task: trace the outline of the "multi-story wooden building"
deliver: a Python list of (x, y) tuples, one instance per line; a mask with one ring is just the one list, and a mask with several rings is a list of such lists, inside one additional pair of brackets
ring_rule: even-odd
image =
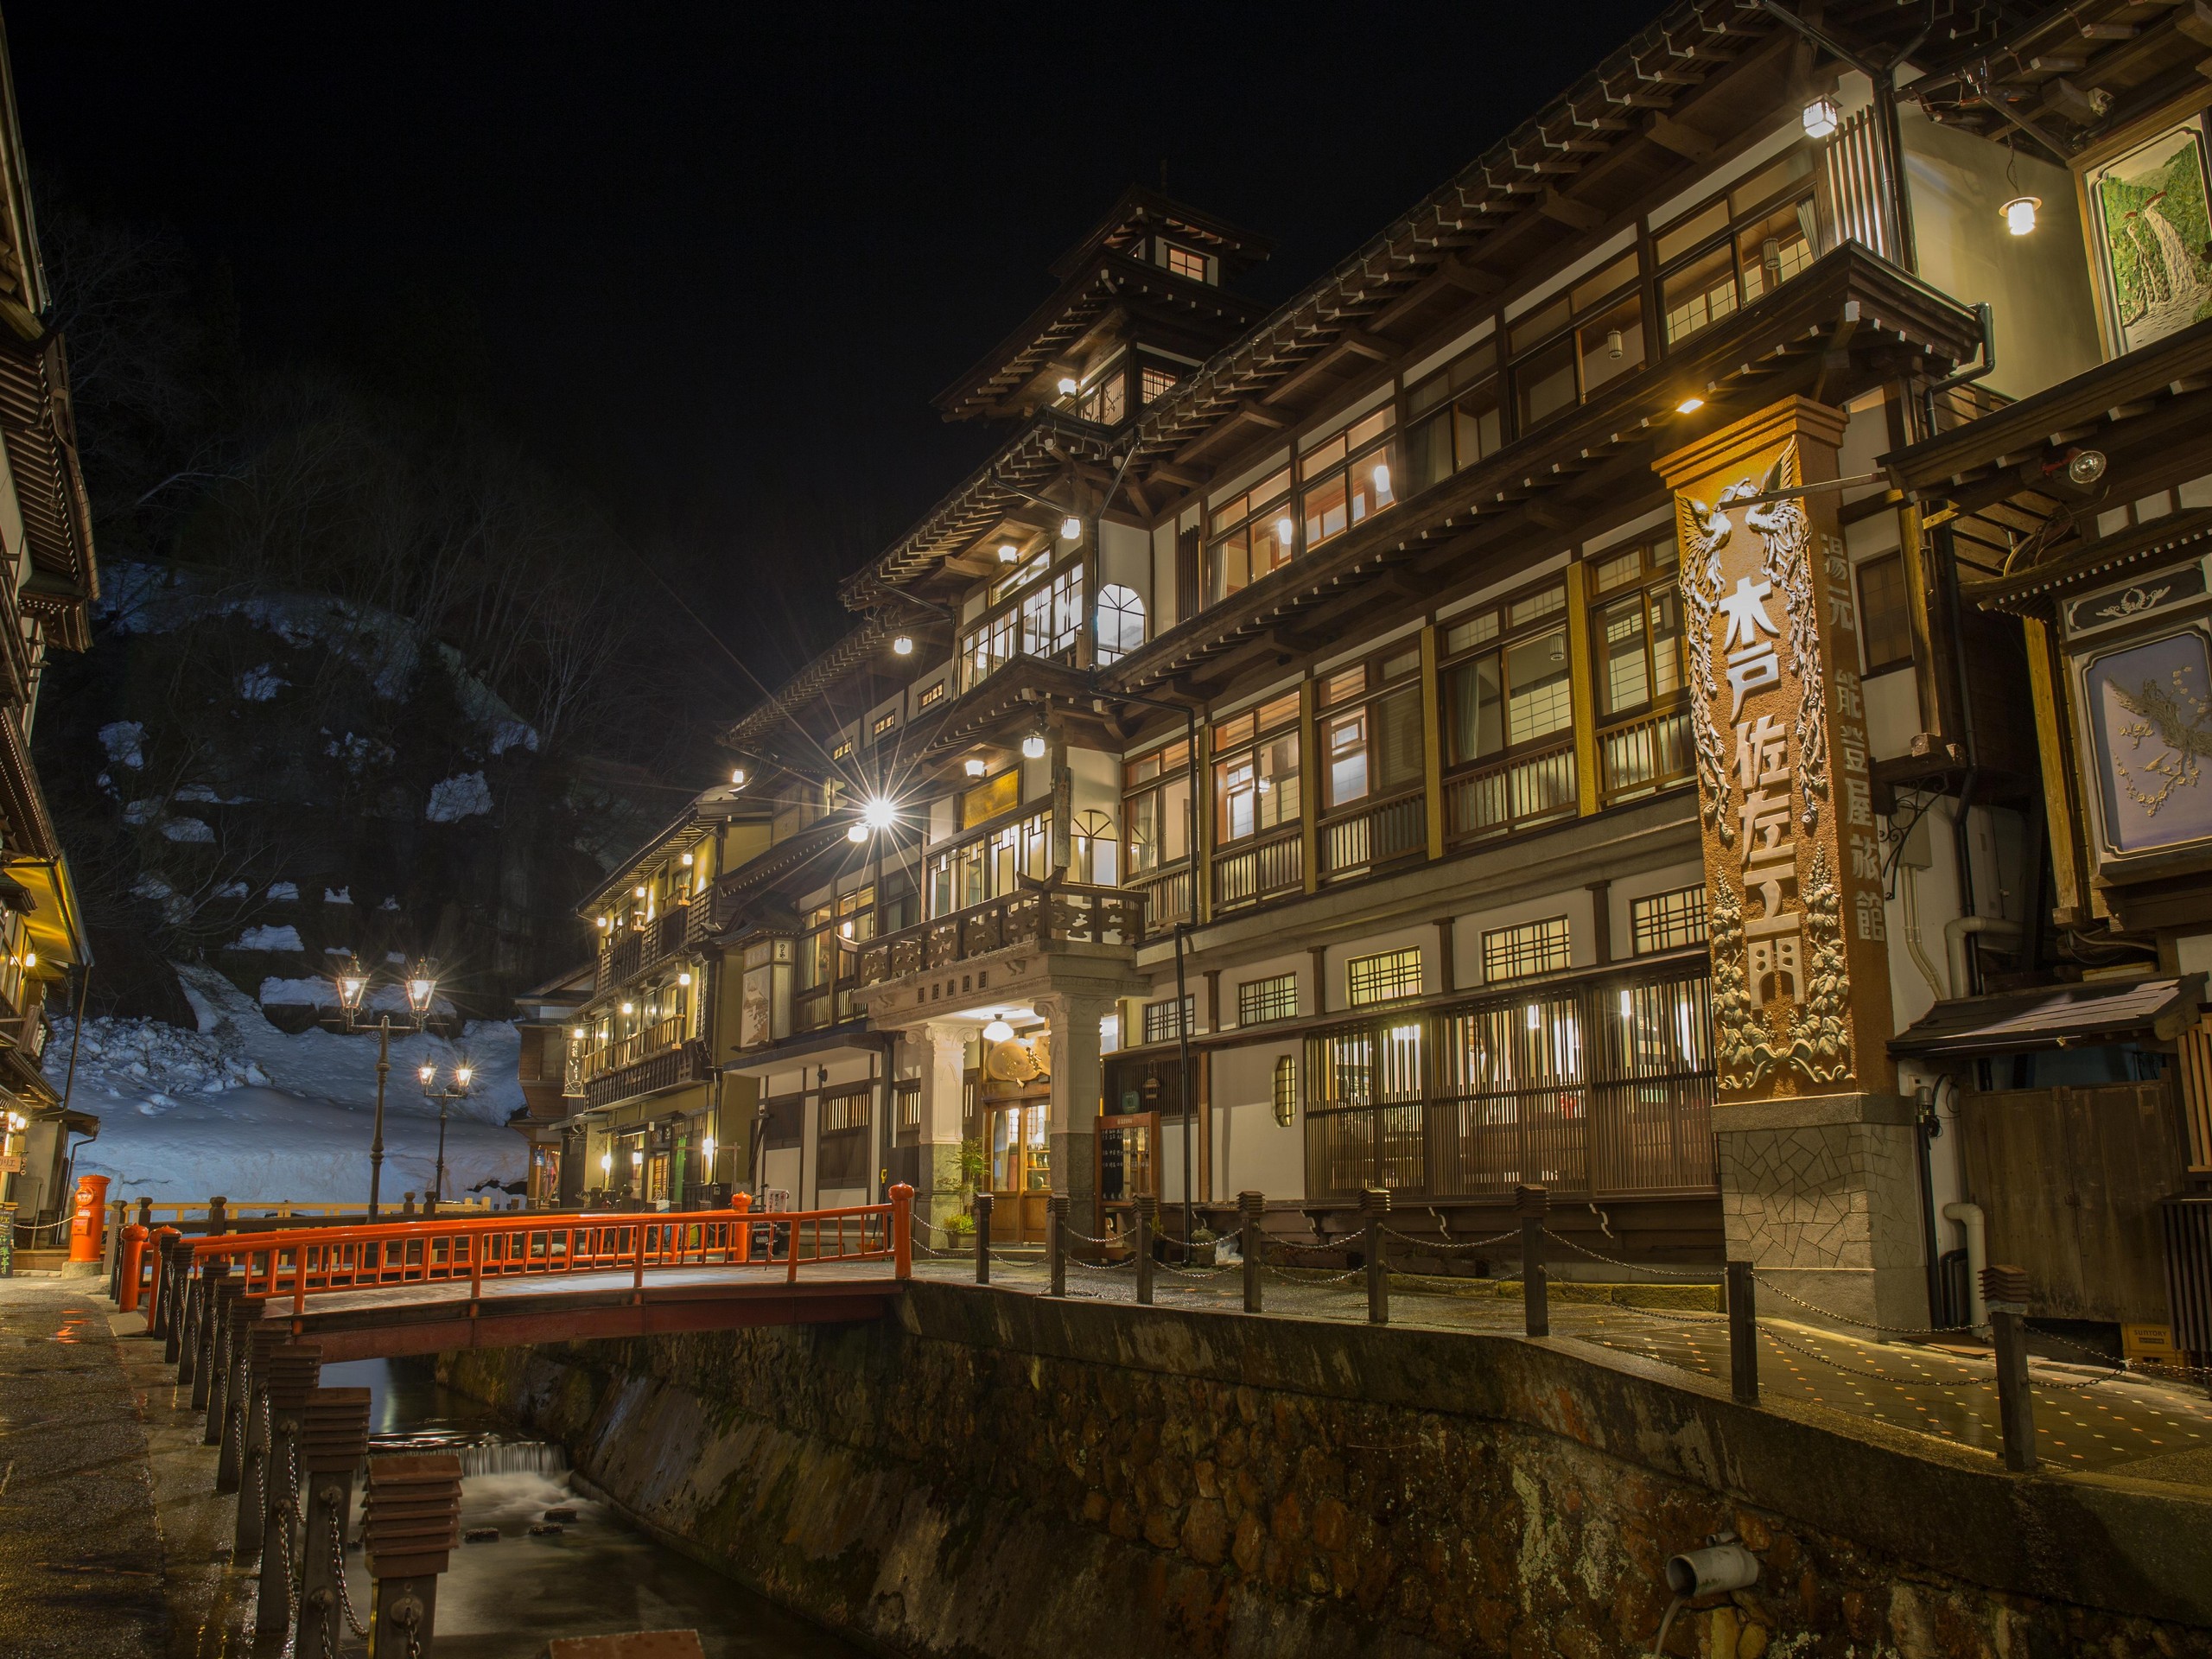
[(87, 649), (97, 579), (87, 499), (78, 459), (63, 339), (46, 325), (52, 304), (42, 268), (5, 43), (0, 40), (0, 1234), (16, 1220), (50, 1230), (24, 1238), (50, 1244), (65, 1207), (72, 1138), (97, 1135), (98, 1118), (70, 1109), (41, 1074), (48, 989), (90, 969), (90, 954), (65, 860), (29, 751), (47, 651)]
[[(1878, 1325), (1917, 1327), (1958, 1305), (1967, 1217), (2028, 1213), (2007, 1090), (2104, 1066), (2177, 1134), (2184, 1096), (2170, 1052), (2196, 1013), (2199, 875), (2194, 683), (2159, 704), (2123, 832), (2090, 755), (2149, 739), (2080, 714), (2104, 639), (2196, 630), (2202, 582), (2128, 601), (2133, 565), (2179, 568), (2204, 459), (2187, 446), (2202, 330), (2177, 322), (2204, 290), (2202, 172), (2183, 213), (2177, 162), (2141, 142), (2202, 144), (2198, 12), (2159, 3), (1913, 8), (1686, 0), (1327, 273), (1264, 315), (1239, 289), (1266, 244), (1209, 213), (1135, 189), (1060, 264), (1052, 296), (938, 401), (945, 416), (1002, 425), (993, 455), (843, 587), (855, 629), (728, 734), (768, 810), (765, 851), (719, 864), (711, 918), (743, 1000), (710, 1060), (759, 1096), (740, 1179), (827, 1204), (911, 1179), (941, 1225), (979, 1171), (1005, 1237), (1036, 1238), (1051, 1194), (1094, 1236), (1147, 1192), (1199, 1221), (1257, 1190), (1287, 1230), (1336, 1234), (1363, 1189), (1382, 1188), (1442, 1241), (1499, 1232), (1520, 1186), (1546, 1187), (1559, 1233), (1605, 1256), (1662, 1262), (1750, 1256), (1810, 1301)], [(2161, 1308), (2050, 1295), (2048, 1312), (2146, 1325)], [(2058, 617), (2058, 573), (2121, 607), (2110, 620)], [(2069, 484), (2075, 453), (2096, 447), (2113, 483)], [(2160, 1245), (2138, 1226), (2137, 1282), (2161, 1283)], [(2142, 419), (2140, 461), (2104, 427)]]

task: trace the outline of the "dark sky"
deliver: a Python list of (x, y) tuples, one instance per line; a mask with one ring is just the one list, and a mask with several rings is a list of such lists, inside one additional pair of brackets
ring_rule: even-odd
[(772, 680), (836, 622), (824, 598), (836, 579), (906, 526), (982, 456), (989, 435), (942, 423), (926, 402), (1049, 291), (1045, 268), (1132, 181), (1156, 183), (1277, 240), (1254, 287), (1276, 300), (1326, 267), (1592, 66), (1657, 10), (1650, 0), (1509, 7), (1497, 0), (1338, 7), (639, 4), (168, 5), (102, 0), (7, 0), (5, 12), (27, 148), (36, 168), (79, 199), (175, 231), (233, 271), (249, 345), (264, 353), (310, 353), (433, 296), (480, 316), (498, 399), (548, 460), (592, 481), (640, 546), (699, 586), (702, 607)]

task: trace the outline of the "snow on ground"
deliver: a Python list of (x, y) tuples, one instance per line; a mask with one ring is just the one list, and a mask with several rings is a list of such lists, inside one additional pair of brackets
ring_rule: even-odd
[[(236, 1200), (361, 1203), (366, 1198), (378, 1043), (374, 1030), (347, 1036), (318, 1028), (290, 1035), (267, 1023), (255, 1001), (212, 970), (180, 969), (200, 1028), (196, 1033), (145, 1020), (89, 1020), (83, 1031), (71, 1104), (101, 1118), (99, 1136), (77, 1150), (75, 1169), (115, 1178), (111, 1196), (149, 1196), (161, 1201), (198, 1201), (218, 1192)], [(462, 1058), (475, 1065), (479, 1092), (449, 1109), (446, 1147), (449, 1192), (455, 1197), (486, 1178), (518, 1181), (524, 1172), (524, 1141), (502, 1124), (523, 1103), (515, 1070), (518, 1039), (511, 1022), (472, 1022), (457, 1042), (420, 1034), (393, 1037), (386, 1096), (383, 1198), (395, 1205), (408, 1189), (423, 1194), (433, 1183), (437, 1135), (436, 1106), (423, 1098), (416, 1068), (429, 1060), (445, 1084)], [(67, 1079), (73, 1030), (65, 1017), (46, 1050), (47, 1076), (58, 1090)]]

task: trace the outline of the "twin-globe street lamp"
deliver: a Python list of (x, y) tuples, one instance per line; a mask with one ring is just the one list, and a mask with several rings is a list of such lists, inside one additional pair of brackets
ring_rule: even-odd
[(435, 1087), (438, 1070), (435, 1063), (425, 1062), (417, 1071), (425, 1099), (436, 1099), (439, 1108), (439, 1131), (435, 1179), (425, 1213), (435, 1215), (439, 1200), (442, 1197), (446, 1172), (443, 1156), (448, 1110), (450, 1103), (469, 1097), (473, 1078), (473, 1066), (464, 1060), (454, 1066), (453, 1086), (441, 1090)]
[[(372, 1173), (367, 1217), (372, 1224), (378, 1218), (381, 1165), (385, 1155), (383, 1131), (386, 1080), (390, 1068), (390, 1039), (394, 1023), (391, 1010), (378, 1012), (379, 1055), (377, 1065), (377, 1089), (371, 1153)], [(409, 1011), (399, 1025), (403, 1032), (424, 1030), (436, 994), (435, 968), (426, 960), (419, 960), (402, 981)], [(349, 1033), (358, 1028), (356, 1017), (371, 982), (370, 976), (350, 957), (334, 976), (339, 1001), (341, 1028)], [(443, 1111), (442, 1106), (440, 1177), (442, 1181)]]

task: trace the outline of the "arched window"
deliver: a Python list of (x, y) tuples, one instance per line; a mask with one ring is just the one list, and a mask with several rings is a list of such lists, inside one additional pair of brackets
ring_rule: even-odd
[(1290, 1126), (1295, 1119), (1298, 1090), (1297, 1077), (1297, 1062), (1294, 1055), (1286, 1054), (1278, 1058), (1274, 1064), (1272, 1082), (1272, 1102), (1274, 1117), (1279, 1125)]
[(1146, 635), (1146, 613), (1143, 598), (1131, 588), (1118, 583), (1103, 586), (1099, 594), (1096, 620), (1097, 662), (1102, 665), (1112, 664), (1144, 645)]
[(1106, 813), (1094, 809), (1077, 813), (1072, 823), (1072, 872), (1075, 880), (1084, 884), (1110, 887), (1118, 885), (1120, 872), (1117, 840), (1113, 819)]

